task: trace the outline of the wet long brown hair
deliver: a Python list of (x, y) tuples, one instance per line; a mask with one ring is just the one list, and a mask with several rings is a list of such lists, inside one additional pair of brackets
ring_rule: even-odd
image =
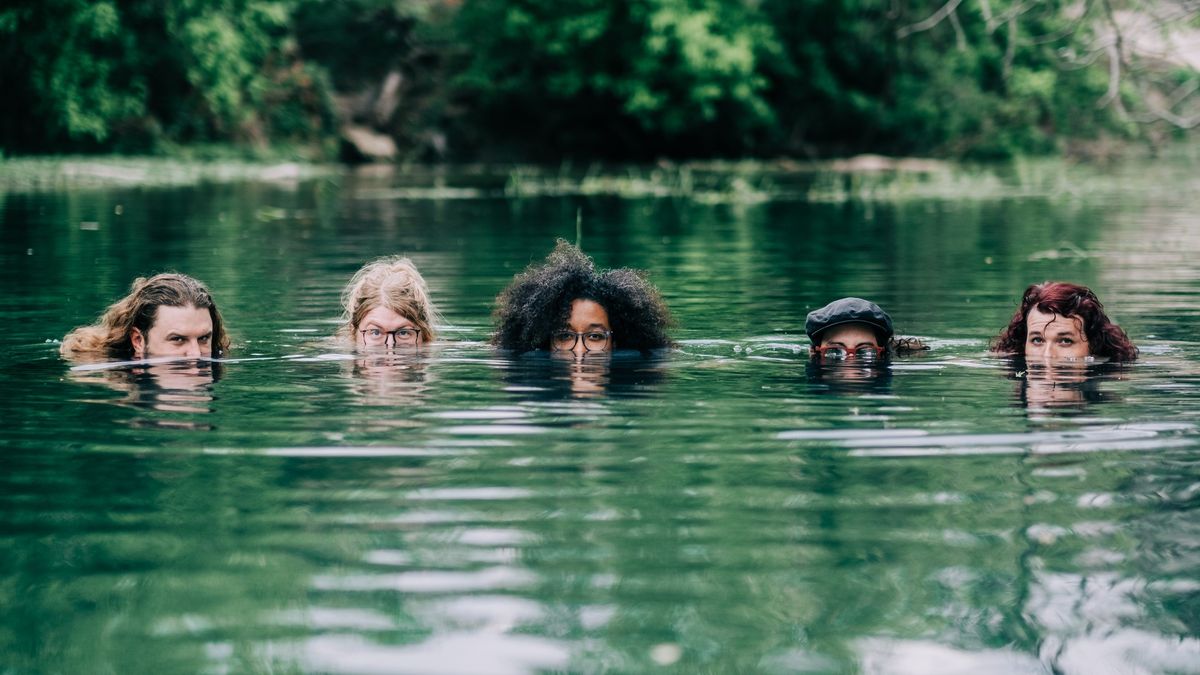
[(1046, 282), (1029, 286), (1024, 293), (1021, 304), (1006, 327), (994, 341), (991, 351), (1012, 354), (1024, 354), (1027, 335), (1027, 318), (1030, 311), (1036, 307), (1042, 312), (1055, 314), (1064, 317), (1079, 317), (1083, 326), (1083, 332), (1088, 342), (1090, 355), (1109, 358), (1115, 361), (1131, 361), (1137, 358), (1138, 350), (1122, 329), (1109, 319), (1095, 293), (1085, 286), (1062, 282)]
[(75, 328), (63, 338), (59, 353), (68, 358), (103, 357), (121, 359), (133, 359), (134, 353), (131, 337), (134, 328), (147, 336), (154, 324), (159, 306), (190, 307), (208, 310), (213, 326), (212, 340), (213, 356), (223, 355), (229, 348), (230, 342), (220, 314), (207, 286), (190, 276), (174, 273), (165, 273), (146, 278), (138, 278), (132, 283), (130, 293), (107, 308), (95, 324)]

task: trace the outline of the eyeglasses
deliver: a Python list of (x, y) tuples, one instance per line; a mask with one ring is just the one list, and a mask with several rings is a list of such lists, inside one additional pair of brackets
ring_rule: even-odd
[(863, 345), (851, 350), (841, 346), (832, 346), (814, 347), (815, 354), (821, 359), (828, 361), (841, 361), (849, 359), (854, 359), (864, 361), (875, 361), (881, 359), (886, 351), (883, 347)]
[(390, 331), (384, 331), (378, 328), (368, 329), (360, 331), (362, 335), (364, 344), (368, 346), (386, 346), (390, 342), (392, 346), (408, 346), (417, 344), (421, 330), (414, 327), (404, 327)]
[(551, 351), (572, 351), (582, 338), (585, 352), (595, 352), (607, 350), (612, 336), (612, 331), (607, 331), (594, 330), (582, 332), (575, 332), (567, 330), (560, 330), (551, 334)]

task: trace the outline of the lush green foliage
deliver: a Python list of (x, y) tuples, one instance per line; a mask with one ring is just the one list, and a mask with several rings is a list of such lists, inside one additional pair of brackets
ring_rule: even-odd
[[(557, 159), (817, 155), (868, 151), (986, 157), (1052, 152), (1081, 139), (1140, 135), (1129, 114), (1147, 94), (1110, 75), (1099, 5), (1050, 0), (1032, 5), (1014, 0), (841, 0), (307, 0), (23, 0), (0, 10), (0, 62), (6, 74), (8, 106), (0, 114), (0, 149), (7, 152), (169, 149), (217, 142), (256, 148), (301, 146), (327, 154), (338, 118), (389, 132), (412, 155)], [(1174, 67), (1165, 73), (1181, 91), (1197, 80), (1195, 71)], [(382, 104), (385, 77), (393, 84)]]
[(261, 147), (272, 141), (313, 142), (328, 133), (332, 120), (321, 70), (301, 62), (290, 34), (291, 3), (267, 0), (172, 0), (165, 2), (141, 0), (29, 0), (0, 11), (0, 38), (4, 70), (12, 79), (0, 141), (7, 150), (117, 149), (146, 150), (158, 144), (230, 141)]
[(465, 4), (460, 17), (461, 33), (476, 36), (460, 86), (482, 112), (478, 121), (504, 136), (536, 141), (547, 152), (580, 150), (624, 156), (641, 148), (681, 155), (737, 154), (756, 147), (778, 122), (765, 96), (769, 84), (758, 64), (781, 51), (766, 18), (738, 0), (653, 0), (618, 4), (604, 0), (523, 1), (510, 3), (473, 2)]

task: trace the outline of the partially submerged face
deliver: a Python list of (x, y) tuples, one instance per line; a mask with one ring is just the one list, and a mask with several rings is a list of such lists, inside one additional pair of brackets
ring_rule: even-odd
[(585, 354), (597, 354), (608, 353), (614, 349), (614, 343), (610, 321), (606, 308), (593, 300), (576, 299), (572, 301), (570, 314), (566, 325), (555, 331), (551, 335), (550, 347), (553, 352), (565, 354), (571, 353), (580, 358)]
[[(1021, 382), (1020, 394), (1027, 406), (1038, 408), (1069, 406), (1085, 403), (1089, 384), (1089, 364), (1081, 360), (1062, 360), (1058, 362), (1051, 361), (1031, 360), (1027, 359), (1026, 370)], [(1095, 386), (1094, 380), (1090, 385)]]
[(133, 327), (130, 337), (134, 359), (172, 356), (190, 358), (211, 357), (213, 347), (213, 324), (210, 310), (189, 305), (180, 307), (162, 305), (157, 308), (153, 323), (145, 333)]
[(375, 348), (393, 348), (416, 347), (421, 343), (421, 331), (412, 319), (387, 307), (378, 306), (366, 313), (354, 330), (355, 344), (360, 347)]
[(873, 327), (864, 323), (852, 322), (831, 327), (820, 333), (820, 343), (812, 347), (812, 353), (823, 361), (838, 361), (852, 359), (867, 361), (879, 360), (883, 356), (884, 350)]
[(1053, 313), (1042, 312), (1035, 305), (1026, 316), (1026, 336), (1024, 353), (1027, 359), (1032, 358), (1044, 360), (1079, 359), (1089, 357), (1090, 347), (1083, 329), (1082, 319), (1077, 316), (1063, 316)]

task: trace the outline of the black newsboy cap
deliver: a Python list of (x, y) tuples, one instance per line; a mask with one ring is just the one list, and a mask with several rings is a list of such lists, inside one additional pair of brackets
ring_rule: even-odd
[(847, 297), (836, 300), (821, 308), (808, 313), (806, 321), (806, 332), (814, 344), (819, 342), (818, 334), (831, 327), (848, 323), (864, 323), (870, 325), (880, 333), (882, 342), (887, 342), (894, 335), (891, 317), (875, 303), (857, 297)]

